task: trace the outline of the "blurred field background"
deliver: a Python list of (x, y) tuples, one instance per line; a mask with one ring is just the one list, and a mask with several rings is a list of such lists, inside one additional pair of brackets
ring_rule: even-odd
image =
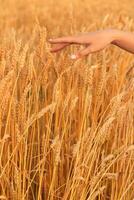
[(60, 1), (48, 0), (50, 1), (42, 0), (0, 0), (0, 199), (5, 200), (104, 200), (134, 200), (134, 66), (134, 55), (127, 52), (112, 45), (101, 51), (90, 55), (82, 60), (74, 61), (70, 60), (68, 55), (77, 51), (80, 47), (73, 45), (56, 54), (51, 54), (49, 50), (50, 46), (47, 41), (48, 38), (75, 34), (81, 32), (85, 32), (108, 28), (116, 28), (121, 30), (134, 31), (134, 1), (122, 0), (98, 0), (94, 1), (88, 0), (68, 0)]

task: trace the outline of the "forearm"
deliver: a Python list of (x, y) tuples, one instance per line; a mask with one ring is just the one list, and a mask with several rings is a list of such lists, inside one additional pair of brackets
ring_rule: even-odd
[(131, 53), (134, 53), (134, 33), (132, 32), (123, 31), (119, 30), (113, 30), (113, 41), (111, 43)]

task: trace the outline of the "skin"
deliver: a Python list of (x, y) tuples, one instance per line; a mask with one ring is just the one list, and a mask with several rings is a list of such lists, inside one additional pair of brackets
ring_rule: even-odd
[(74, 44), (83, 45), (86, 47), (81, 50), (79, 51), (75, 54), (75, 59), (82, 58), (85, 56), (89, 55), (88, 54), (97, 52), (105, 48), (111, 44), (115, 45), (131, 53), (134, 53), (134, 33), (130, 32), (123, 31), (115, 29), (104, 29), (106, 30), (101, 30), (93, 32), (83, 33), (71, 36), (60, 37), (48, 40), (52, 45), (53, 46), (50, 51), (50, 52), (55, 53), (61, 50), (70, 45)]

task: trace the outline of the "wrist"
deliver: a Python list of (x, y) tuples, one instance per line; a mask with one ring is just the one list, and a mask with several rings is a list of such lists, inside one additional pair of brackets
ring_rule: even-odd
[(116, 45), (117, 41), (119, 41), (120, 40), (122, 35), (122, 31), (121, 30), (113, 29), (111, 31), (111, 44), (112, 44)]

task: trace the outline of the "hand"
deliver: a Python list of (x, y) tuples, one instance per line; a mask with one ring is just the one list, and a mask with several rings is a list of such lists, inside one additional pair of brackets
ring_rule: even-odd
[(76, 55), (72, 55), (72, 59), (75, 59), (80, 58), (89, 54), (89, 53), (93, 53), (99, 51), (103, 49), (107, 46), (113, 42), (116, 34), (116, 30), (110, 29), (105, 29), (107, 30), (102, 30), (94, 32), (84, 33), (73, 36), (59, 37), (60, 38), (50, 39), (48, 40), (50, 43), (56, 45), (49, 51), (54, 52), (56, 52), (70, 45), (75, 44), (85, 45), (85, 48), (76, 53)]

